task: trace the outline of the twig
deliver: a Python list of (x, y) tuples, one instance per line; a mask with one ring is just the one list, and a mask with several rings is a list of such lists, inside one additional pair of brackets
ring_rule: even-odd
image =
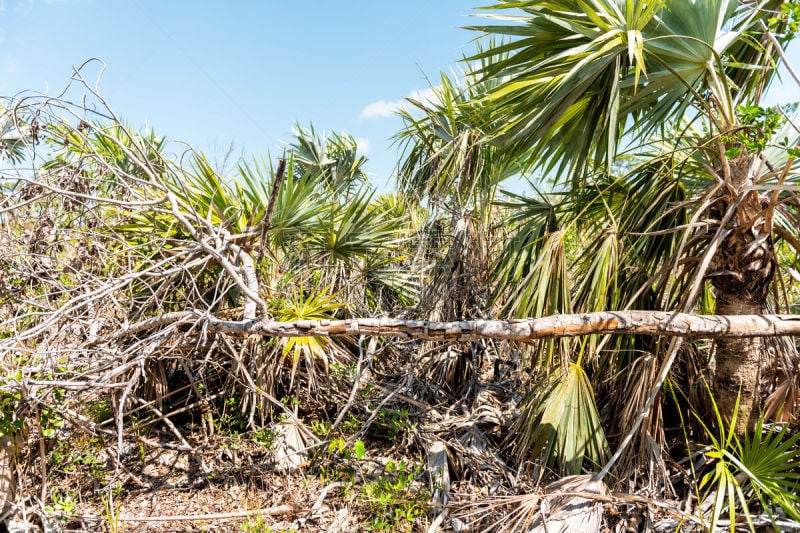
[(201, 521), (222, 520), (236, 518), (244, 518), (252, 516), (276, 516), (302, 512), (304, 510), (292, 505), (280, 505), (266, 508), (225, 513), (218, 513), (191, 515), (153, 516), (146, 517), (126, 516), (119, 517), (122, 522), (159, 522), (182, 521)]
[(333, 482), (325, 487), (320, 493), (316, 501), (312, 507), (310, 512), (312, 513), (320, 511), (325, 498), (330, 491), (335, 488), (343, 487), (345, 483), (339, 482)]
[(261, 223), (260, 246), (260, 258), (263, 258), (264, 251), (266, 248), (266, 240), (270, 227), (274, 209), (279, 192), (283, 181), (286, 165), (286, 160), (282, 158), (279, 161), (277, 170), (275, 175), (274, 182), (266, 212)]
[(375, 339), (373, 336), (369, 342), (366, 351), (367, 364), (362, 368), (361, 366), (364, 361), (365, 355), (363, 350), (360, 351), (356, 367), (358, 373), (355, 379), (347, 402), (341, 410), (334, 422), (331, 426), (330, 433), (333, 433), (338, 427), (355, 401), (360, 382), (363, 376), (369, 368), (375, 351)]
[(784, 52), (780, 44), (774, 35), (769, 29), (762, 19), (759, 22), (763, 31), (776, 48), (776, 50), (783, 61), (784, 66), (798, 85), (800, 87), (800, 76), (793, 68), (790, 62)]

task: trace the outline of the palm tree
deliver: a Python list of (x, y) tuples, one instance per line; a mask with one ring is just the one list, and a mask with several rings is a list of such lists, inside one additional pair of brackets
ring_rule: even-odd
[(335, 133), (318, 135), (312, 123), (307, 129), (297, 125), (294, 131), (295, 140), (289, 147), (289, 151), (293, 154), (294, 158), (302, 173), (308, 174), (309, 178), (320, 182), (336, 193), (344, 192), (349, 193), (361, 186), (366, 185), (369, 181), (363, 167), (367, 160), (366, 156), (359, 154), (356, 140), (352, 135), (345, 133)]
[[(467, 69), (462, 79), (442, 74), (439, 85), (432, 88), (433, 98), (429, 101), (409, 100), (409, 108), (399, 112), (405, 126), (394, 138), (403, 150), (397, 175), (399, 189), (410, 201), (426, 206), (429, 214), (421, 236), (421, 244), (416, 254), (417, 270), (427, 276), (418, 310), (422, 316), (435, 320), (455, 320), (478, 315), (486, 312), (488, 273), (497, 233), (494, 204), (500, 183), (517, 172), (513, 160), (502, 157), (497, 148), (490, 143), (480, 127), (477, 101), (495, 84), (492, 80), (480, 81), (474, 72), (480, 65), (497, 58), (492, 57)], [(444, 243), (435, 243), (437, 237), (444, 237)], [(428, 258), (427, 268), (421, 266)]]
[[(507, 56), (484, 64), (480, 73), (497, 84), (473, 103), (483, 111), (482, 127), (502, 153), (541, 175), (546, 188), (558, 192), (512, 201), (520, 236), (508, 245), (495, 271), (501, 283), (496, 298), (508, 314), (637, 308), (679, 311), (714, 310), (718, 314), (759, 314), (790, 304), (785, 287), (792, 284), (784, 270), (799, 254), (800, 203), (796, 191), (800, 175), (795, 159), (797, 132), (786, 126), (786, 110), (759, 106), (780, 61), (781, 48), (793, 37), (794, 12), (778, 0), (759, 2), (668, 0), (582, 0), (524, 1), (500, 0), (485, 10), (498, 22), (472, 28), (509, 39), (475, 55), (474, 59)], [(613, 341), (593, 339), (581, 361), (599, 376), (627, 377), (625, 399), (619, 392), (608, 401), (629, 421), (645, 404), (648, 389), (657, 384), (658, 366), (699, 353), (695, 345), (621, 338)], [(761, 338), (718, 340), (713, 347), (714, 372), (713, 393), (720, 410), (730, 419), (739, 401), (738, 433), (754, 427), (761, 413), (761, 382), (778, 364), (762, 362), (762, 353), (775, 353), (772, 342)], [(571, 238), (579, 240), (573, 259), (557, 244)], [(546, 273), (562, 273), (575, 288), (558, 301), (565, 280)], [(654, 405), (649, 422), (660, 420), (660, 405)], [(618, 419), (610, 421), (612, 432), (621, 432)], [(793, 369), (791, 360), (783, 368), (785, 376)], [(692, 381), (685, 373), (672, 379)], [(694, 358), (693, 371), (702, 372)], [(553, 260), (543, 262), (542, 251)], [(660, 428), (645, 429), (655, 435)]]

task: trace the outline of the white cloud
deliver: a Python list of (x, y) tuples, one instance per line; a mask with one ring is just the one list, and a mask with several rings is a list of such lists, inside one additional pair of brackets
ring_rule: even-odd
[(364, 155), (368, 154), (370, 149), (371, 144), (368, 138), (359, 137), (355, 139), (356, 141), (357, 148), (360, 153)]
[(370, 103), (361, 111), (360, 118), (368, 119), (372, 118), (387, 117), (391, 116), (401, 110), (410, 108), (407, 99), (413, 99), (425, 103), (431, 103), (437, 100), (434, 88), (414, 90), (401, 99), (389, 101), (384, 100), (380, 100)]

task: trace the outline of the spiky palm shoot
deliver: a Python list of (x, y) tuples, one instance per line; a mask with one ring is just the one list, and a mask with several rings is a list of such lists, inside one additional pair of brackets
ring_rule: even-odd
[(754, 530), (750, 510), (756, 501), (778, 530), (775, 520), (777, 507), (788, 516), (795, 520), (800, 518), (800, 497), (796, 494), (800, 486), (800, 474), (796, 470), (800, 454), (798, 447), (800, 434), (788, 435), (787, 429), (765, 428), (762, 418), (740, 438), (736, 431), (736, 418), (739, 413), (739, 403), (735, 403), (732, 421), (725, 420), (711, 394), (710, 396), (712, 409), (716, 424), (716, 431), (699, 419), (709, 444), (705, 456), (710, 460), (711, 468), (703, 474), (697, 485), (702, 502), (711, 502), (709, 510), (711, 531), (716, 528), (720, 517), (726, 510), (731, 524), (731, 531), (735, 528), (737, 510), (741, 509), (751, 531)]

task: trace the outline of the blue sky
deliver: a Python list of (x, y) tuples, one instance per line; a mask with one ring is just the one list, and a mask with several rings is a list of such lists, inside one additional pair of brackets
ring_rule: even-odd
[[(279, 154), (296, 122), (305, 125), (312, 121), (317, 131), (346, 131), (358, 139), (370, 159), (367, 169), (376, 184), (386, 184), (397, 158), (388, 140), (400, 127), (402, 122), (391, 114), (406, 96), (430, 87), (426, 76), (435, 84), (440, 71), (452, 69), (463, 55), (471, 52), (473, 33), (458, 27), (471, 23), (472, 8), (491, 2), (475, 0), (355, 0), (298, 2), (290, 0), (237, 1), (89, 0), (0, 0), (0, 96), (28, 90), (56, 93), (66, 85), (73, 67), (94, 56), (107, 64), (99, 83), (100, 91), (117, 114), (136, 127), (146, 124), (173, 140), (185, 141), (221, 160), (233, 141), (236, 154)], [(96, 65), (86, 75), (93, 79), (101, 71)]]
[[(136, 128), (147, 125), (173, 140), (184, 141), (207, 153), (212, 159), (221, 160), (233, 142), (234, 156), (280, 154), (280, 149), (290, 138), (293, 125), (313, 123), (317, 131), (347, 131), (357, 138), (370, 159), (367, 169), (374, 183), (386, 189), (398, 155), (388, 140), (402, 125), (392, 114), (408, 95), (418, 94), (437, 82), (439, 72), (456, 68), (459, 59), (473, 50), (474, 33), (459, 27), (475, 22), (474, 7), (493, 3), (489, 0), (311, 0), (248, 0), (228, 1), (192, 0), (0, 0), (0, 95), (13, 95), (25, 89), (56, 94), (66, 85), (74, 66), (96, 56), (107, 64), (99, 83), (100, 91), (116, 112)], [(773, 90), (777, 100), (800, 100), (800, 89), (789, 79), (784, 85)], [(790, 54), (800, 69), (800, 46), (795, 42)], [(84, 73), (93, 81), (100, 73), (99, 64)]]

